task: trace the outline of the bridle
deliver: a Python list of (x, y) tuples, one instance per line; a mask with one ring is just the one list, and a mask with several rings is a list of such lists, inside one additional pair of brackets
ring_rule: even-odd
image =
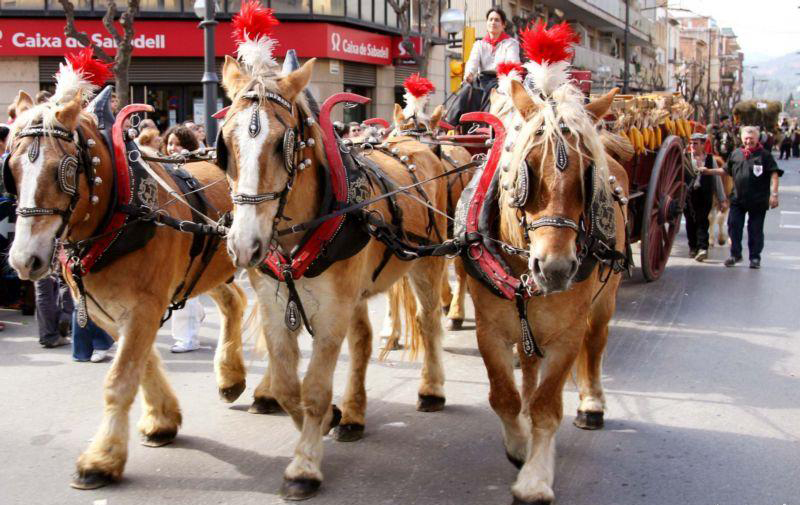
[[(79, 177), (82, 172), (86, 175), (90, 193), (89, 199), (92, 204), (96, 204), (99, 199), (94, 193), (94, 187), (102, 183), (101, 179), (95, 175), (95, 168), (100, 162), (100, 157), (92, 157), (89, 151), (95, 144), (94, 139), (87, 139), (79, 125), (74, 133), (58, 125), (50, 127), (45, 127), (41, 124), (33, 124), (23, 129), (15, 135), (15, 139), (29, 137), (33, 138), (26, 155), (31, 163), (35, 162), (41, 154), (41, 138), (48, 137), (76, 144), (77, 157), (67, 153), (62, 147), (63, 156), (59, 162), (56, 174), (57, 182), (60, 191), (70, 196), (70, 202), (66, 209), (42, 207), (17, 207), (16, 215), (23, 217), (33, 217), (51, 215), (61, 215), (61, 224), (56, 234), (56, 238), (61, 237), (69, 221), (80, 198), (79, 189)], [(10, 167), (11, 154), (4, 158), (2, 168), (4, 185), (8, 193), (17, 196), (17, 188)], [(13, 146), (9, 151), (13, 152)]]
[[(231, 193), (232, 200), (235, 205), (257, 205), (265, 202), (279, 200), (279, 207), (276, 220), (283, 219), (283, 212), (288, 194), (292, 188), (297, 172), (311, 166), (311, 160), (306, 158), (298, 162), (301, 153), (305, 148), (315, 146), (315, 141), (310, 135), (306, 135), (307, 129), (315, 123), (314, 119), (310, 117), (304, 119), (302, 109), (298, 107), (299, 120), (296, 126), (290, 126), (278, 114), (274, 115), (285, 128), (281, 149), (283, 155), (284, 167), (288, 175), (288, 181), (281, 191), (254, 194), (238, 193)], [(295, 116), (294, 105), (279, 94), (269, 91), (261, 93), (254, 91), (248, 91), (241, 97), (254, 103), (247, 132), (251, 138), (257, 137), (262, 128), (260, 119), (261, 101), (265, 99), (286, 109), (291, 115)], [(226, 148), (221, 127), (217, 139), (217, 164), (222, 170), (227, 172), (229, 156)]]

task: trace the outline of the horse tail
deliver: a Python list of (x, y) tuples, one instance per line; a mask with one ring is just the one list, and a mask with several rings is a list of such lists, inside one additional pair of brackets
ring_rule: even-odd
[[(406, 275), (391, 286), (388, 292), (388, 299), (389, 309), (394, 318), (402, 318), (405, 329), (403, 333), (403, 347), (410, 352), (412, 360), (416, 359), (419, 350), (422, 346), (422, 333), (416, 316), (417, 308), (417, 301)], [(390, 350), (394, 348), (400, 336), (392, 334), (387, 341), (379, 356), (379, 360), (385, 360)]]
[(624, 163), (630, 160), (634, 154), (634, 149), (630, 141), (624, 137), (615, 133), (605, 130), (600, 131), (601, 142), (607, 153), (616, 158), (620, 163)]

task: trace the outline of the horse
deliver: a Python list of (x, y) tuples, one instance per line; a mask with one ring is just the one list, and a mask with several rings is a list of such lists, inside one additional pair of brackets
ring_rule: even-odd
[[(715, 244), (722, 246), (726, 244), (728, 240), (727, 223), (729, 209), (722, 210), (720, 202), (718, 200), (716, 192), (714, 192), (713, 203), (709, 216), (709, 246), (714, 248)], [(733, 180), (729, 175), (720, 176), (725, 196), (730, 195), (733, 189)], [(723, 167), (725, 162), (722, 157), (714, 155), (715, 167)]]
[[(406, 317), (402, 318), (411, 332), (417, 331), (412, 318), (415, 312), (414, 299), (410, 294), (407, 279), (403, 278), (388, 291), (388, 309), (380, 335), (385, 342), (384, 350), (392, 350), (400, 337), (402, 328), (400, 313), (406, 311)], [(429, 116), (406, 118), (402, 108), (399, 104), (395, 104), (394, 113), (394, 128), (384, 141), (389, 145), (405, 142), (412, 138), (433, 141), (436, 133), (441, 131), (440, 122), (445, 110), (439, 104)], [(447, 318), (447, 330), (457, 330), (461, 328), (465, 317), (466, 275), (463, 265), (457, 257), (452, 260), (456, 282), (455, 290), (451, 290), (447, 267), (442, 282), (442, 306)], [(436, 145), (432, 149), (440, 158), (448, 171), (470, 163), (472, 156), (464, 147), (453, 145)], [(447, 214), (451, 219), (454, 215), (455, 206), (475, 170), (475, 168), (449, 176), (447, 180)], [(448, 224), (448, 238), (452, 238), (453, 227)]]
[[(497, 185), (498, 195), (491, 208), (497, 215), (496, 238), (509, 245), (498, 252), (514, 276), (532, 281), (527, 286), (540, 294), (521, 302), (500, 297), (472, 275), (467, 282), (475, 305), (478, 344), (490, 381), (489, 403), (502, 422), (505, 455), (520, 470), (512, 490), (515, 504), (551, 503), (554, 499), (555, 434), (563, 417), (562, 389), (573, 365), (577, 363), (577, 381), (580, 399), (575, 425), (584, 429), (600, 429), (603, 424), (605, 400), (601, 382), (602, 355), (608, 336), (608, 324), (614, 312), (621, 269), (588, 262), (584, 280), (576, 280), (576, 275), (585, 268), (576, 250), (581, 247), (583, 262), (590, 261), (592, 253), (585, 254), (586, 244), (579, 241), (578, 229), (593, 219), (587, 212), (596, 197), (609, 203), (613, 195), (608, 183), (613, 181), (619, 201), (606, 205), (615, 254), (625, 256), (625, 205), (628, 183), (625, 170), (608, 154), (594, 124), (607, 113), (617, 89), (585, 105), (579, 89), (563, 84), (549, 96), (529, 94), (520, 82), (512, 81), (509, 95), (495, 95), (492, 111), (506, 110), (505, 125), (511, 134), (499, 163), (502, 168)], [(529, 330), (543, 357), (523, 351), (525, 338), (520, 339), (521, 320)], [(512, 347), (516, 344), (521, 361), (523, 389), (518, 390), (514, 380)], [(590, 195), (587, 180), (598, 182)], [(527, 259), (512, 250), (527, 251)]]
[[(259, 311), (269, 354), (269, 392), (290, 417), (301, 434), (293, 458), (285, 471), (281, 492), (286, 499), (299, 500), (315, 495), (322, 482), (322, 437), (333, 428), (336, 440), (353, 441), (362, 437), (366, 404), (365, 375), (371, 352), (372, 333), (367, 310), (367, 299), (386, 290), (407, 273), (416, 296), (418, 322), (425, 353), (417, 409), (423, 411), (441, 410), (445, 404), (441, 341), (442, 336), (440, 294), (444, 265), (442, 257), (425, 257), (409, 263), (387, 253), (387, 246), (370, 235), (355, 215), (347, 214), (339, 224), (328, 218), (307, 235), (279, 228), (282, 223), (308, 223), (329, 210), (323, 207), (325, 193), (335, 188), (334, 163), (350, 141), (337, 142), (328, 119), (330, 112), (323, 104), (320, 122), (327, 121), (325, 135), (316, 119), (309, 96), (304, 91), (310, 80), (315, 59), (308, 60), (302, 67), (285, 75), (264, 71), (257, 72), (227, 56), (223, 67), (222, 84), (232, 102), (217, 141), (218, 161), (226, 172), (234, 194), (233, 220), (226, 241), (234, 265), (246, 268), (259, 302)], [(411, 163), (420, 181), (445, 172), (441, 162), (427, 146), (414, 141), (398, 145), (396, 153), (365, 149), (361, 155), (398, 185), (412, 184)], [(431, 222), (427, 209), (415, 199), (399, 194), (395, 202), (402, 212), (402, 234), (430, 240), (446, 234), (444, 217), (435, 212)], [(333, 371), (345, 336), (350, 350), (350, 369), (341, 411), (331, 404)], [(382, 193), (376, 180), (354, 168), (346, 193), (358, 194), (358, 202)], [(310, 363), (302, 382), (298, 374), (299, 349), (297, 338), (302, 323), (314, 335)], [(446, 198), (446, 183), (436, 179), (421, 185), (432, 206), (444, 213)], [(309, 257), (316, 233), (332, 225), (348, 235)], [(382, 221), (394, 213), (385, 199), (370, 205), (364, 215)], [(335, 257), (341, 246), (349, 249)]]
[[(9, 262), (21, 279), (37, 280), (50, 273), (56, 241), (71, 247), (63, 274), (78, 304), (78, 319), (89, 317), (119, 343), (119, 349), (105, 379), (103, 420), (87, 449), (80, 456), (71, 486), (78, 489), (93, 489), (121, 480), (127, 457), (129, 430), (129, 411), (140, 386), (143, 406), (138, 428), (145, 446), (158, 447), (173, 441), (183, 420), (179, 403), (166, 378), (154, 341), (162, 319), (174, 296), (209, 294), (221, 313), (221, 331), (214, 361), (219, 393), (225, 401), (233, 401), (246, 386), (241, 340), (242, 318), (246, 302), (243, 291), (232, 281), (235, 269), (223, 246), (210, 250), (206, 265), (189, 258), (194, 236), (169, 227), (133, 221), (128, 228), (136, 230), (135, 236), (117, 235), (115, 241), (136, 240), (148, 233), (152, 238), (137, 249), (114, 256), (106, 248), (96, 266), (82, 271), (85, 257), (79, 244), (96, 244), (109, 234), (103, 227), (107, 217), (117, 218), (117, 196), (124, 187), (114, 187), (119, 176), (91, 105), (84, 111), (84, 99), (79, 89), (65, 98), (34, 106), (31, 97), (21, 90), (17, 100), (17, 115), (3, 177), (18, 196), (16, 233), (9, 254)], [(211, 163), (191, 163), (185, 167), (203, 186), (206, 199), (217, 215), (232, 210), (231, 200), (224, 182), (224, 173)], [(184, 205), (162, 205), (160, 214), (179, 221), (192, 222), (192, 212)], [(174, 196), (154, 184), (136, 187), (155, 204), (168, 202)], [(152, 162), (149, 167), (176, 192), (181, 191), (162, 165)], [(190, 294), (184, 280), (195, 277), (196, 283)], [(81, 300), (85, 301), (86, 314), (81, 314)], [(104, 97), (110, 98), (110, 87)]]

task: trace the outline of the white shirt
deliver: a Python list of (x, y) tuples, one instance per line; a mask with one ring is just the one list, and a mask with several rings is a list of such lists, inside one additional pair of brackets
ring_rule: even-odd
[(476, 76), (482, 71), (495, 70), (498, 63), (507, 61), (514, 62), (520, 62), (520, 48), (519, 43), (515, 38), (511, 37), (498, 43), (494, 52), (492, 52), (492, 46), (484, 39), (475, 43), (472, 48), (465, 70), (465, 76), (471, 74)]

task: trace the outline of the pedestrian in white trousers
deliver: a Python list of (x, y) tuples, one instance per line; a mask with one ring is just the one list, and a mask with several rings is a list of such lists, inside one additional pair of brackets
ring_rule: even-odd
[(192, 298), (187, 301), (183, 309), (174, 311), (171, 320), (174, 344), (171, 348), (171, 352), (178, 353), (190, 352), (199, 349), (199, 340), (198, 338), (201, 324), (205, 317), (205, 312), (203, 307), (198, 298)]

